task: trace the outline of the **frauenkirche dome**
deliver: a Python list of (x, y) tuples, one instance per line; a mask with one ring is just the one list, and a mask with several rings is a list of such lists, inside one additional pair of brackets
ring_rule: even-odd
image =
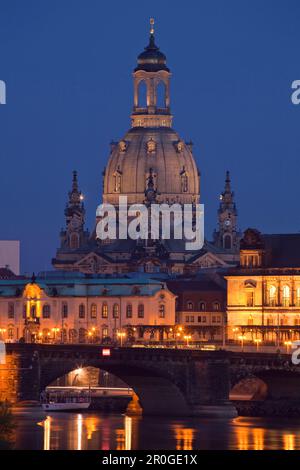
[[(154, 186), (157, 203), (199, 203), (199, 173), (192, 152), (192, 145), (183, 141), (180, 137), (172, 128), (172, 116), (170, 110), (170, 80), (171, 74), (166, 65), (166, 57), (155, 44), (154, 35), (153, 20), (151, 26), (149, 44), (138, 57), (138, 65), (133, 72), (134, 88), (134, 105), (131, 117), (132, 127), (119, 142), (112, 143), (110, 157), (104, 173), (103, 202), (117, 205), (120, 195), (128, 195), (128, 204), (144, 202), (150, 176)], [(142, 87), (145, 87), (146, 101), (142, 103)], [(159, 91), (162, 91), (162, 103), (159, 103)]]

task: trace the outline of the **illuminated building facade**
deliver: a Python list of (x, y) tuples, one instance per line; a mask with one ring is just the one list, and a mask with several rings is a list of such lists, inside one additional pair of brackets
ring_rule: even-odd
[(265, 235), (254, 229), (247, 229), (240, 243), (240, 267), (229, 270), (226, 275), (227, 287), (228, 339), (232, 340), (259, 344), (267, 344), (291, 346), (291, 341), (300, 338), (300, 234), (283, 234)]
[(222, 343), (225, 338), (226, 322), (226, 284), (223, 277), (219, 275), (200, 274), (193, 278), (179, 278), (175, 280), (171, 280), (167, 282), (168, 288), (177, 296), (176, 303), (176, 321), (177, 325), (176, 334), (179, 340), (186, 338), (186, 342), (209, 343)]
[(0, 339), (7, 341), (46, 342), (54, 343), (59, 342), (73, 343), (98, 342), (116, 342), (125, 344), (132, 341), (163, 340), (175, 322), (175, 296), (167, 287), (164, 281), (150, 279), (146, 277), (100, 278), (87, 277), (79, 272), (71, 275), (57, 273), (50, 273), (46, 276), (31, 280), (20, 278), (0, 280)]

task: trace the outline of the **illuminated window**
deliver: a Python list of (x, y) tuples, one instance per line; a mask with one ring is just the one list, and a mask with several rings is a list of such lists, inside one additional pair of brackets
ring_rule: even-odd
[(254, 293), (253, 291), (250, 291), (246, 292), (246, 304), (249, 308), (250, 307), (254, 306)]
[(84, 304), (80, 304), (79, 307), (79, 318), (83, 319), (84, 317), (85, 319), (85, 306)]
[(116, 302), (113, 306), (113, 318), (118, 318), (119, 316), (119, 306)]
[(50, 318), (51, 310), (50, 306), (49, 304), (45, 304), (43, 307), (42, 312), (43, 318)]
[(132, 318), (132, 304), (127, 304), (126, 309), (126, 317), (128, 318)]
[(14, 338), (14, 331), (13, 327), (9, 327), (8, 330), (8, 339), (11, 340)]
[(269, 289), (269, 305), (271, 306), (275, 306), (276, 304), (276, 291), (277, 291), (275, 286), (271, 285)]
[(218, 302), (214, 302), (213, 305), (213, 310), (215, 311), (219, 311), (220, 309), (220, 303)]
[(91, 307), (91, 318), (95, 319), (96, 317), (97, 319), (97, 306), (96, 304), (92, 304)]
[(68, 316), (68, 306), (67, 302), (63, 302), (62, 305), (62, 316), (63, 318), (67, 318)]
[(15, 314), (14, 305), (14, 303), (13, 302), (9, 302), (8, 305), (8, 318), (13, 319)]
[(253, 325), (253, 318), (251, 314), (248, 319), (248, 325)]
[(144, 306), (143, 304), (139, 304), (138, 307), (138, 318), (144, 318)]
[(289, 286), (285, 285), (283, 288), (283, 306), (289, 306), (290, 302), (290, 290)]
[(165, 318), (165, 306), (166, 305), (162, 304), (159, 307), (159, 317), (161, 318)]
[(284, 314), (280, 319), (280, 325), (285, 326), (283, 325), (288, 325), (288, 319)]
[(269, 325), (273, 325), (274, 324), (274, 320), (273, 317), (269, 316), (267, 319), (267, 323), (268, 327)]
[(299, 316), (296, 316), (294, 320), (294, 324), (295, 326), (299, 326), (300, 324), (300, 320)]
[(105, 303), (103, 303), (102, 308), (102, 318), (108, 318), (108, 305)]
[(296, 306), (300, 306), (300, 287), (298, 287), (296, 291)]
[(205, 302), (200, 302), (199, 305), (199, 310), (204, 311), (206, 310), (206, 306)]
[(104, 339), (108, 337), (108, 329), (106, 326), (102, 328), (102, 339)]
[(194, 308), (193, 302), (189, 301), (187, 303), (187, 310), (193, 310)]

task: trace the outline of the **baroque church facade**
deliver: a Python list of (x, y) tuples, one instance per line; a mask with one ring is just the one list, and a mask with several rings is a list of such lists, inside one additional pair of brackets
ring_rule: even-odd
[[(103, 202), (118, 206), (120, 196), (127, 196), (128, 205), (135, 204), (145, 204), (149, 206), (154, 202), (158, 204), (196, 204), (200, 202), (200, 173), (195, 162), (192, 143), (184, 141), (172, 127), (172, 116), (170, 108), (170, 81), (171, 73), (166, 63), (166, 57), (155, 44), (153, 25), (151, 25), (149, 43), (138, 57), (137, 65), (133, 72), (134, 92), (131, 120), (131, 128), (120, 141), (111, 143), (111, 150), (106, 168), (103, 173)], [(65, 211), (66, 227), (60, 232), (60, 246), (52, 262), (54, 269), (94, 274), (113, 274), (139, 271), (150, 272), (163, 272), (171, 274), (188, 274), (197, 272), (200, 268), (227, 268), (236, 264), (239, 260), (239, 242), (241, 235), (237, 226), (237, 212), (231, 187), (229, 172), (227, 172), (224, 190), (220, 197), (220, 204), (218, 212), (218, 228), (214, 234), (212, 242), (205, 241), (201, 250), (185, 250), (185, 239), (155, 240), (97, 240), (95, 229), (90, 232), (85, 229), (85, 211), (82, 195), (78, 186), (77, 173), (74, 171), (71, 190)], [(142, 89), (145, 89), (146, 101), (141, 103)], [(158, 98), (163, 94), (162, 103)]]

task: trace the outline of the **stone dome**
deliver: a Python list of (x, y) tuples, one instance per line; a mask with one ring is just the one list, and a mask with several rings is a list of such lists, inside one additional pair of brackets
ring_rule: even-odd
[(191, 149), (191, 145), (182, 141), (179, 136), (172, 128), (164, 127), (150, 128), (134, 127), (126, 133), (122, 140), (117, 143), (112, 143), (111, 154), (104, 175), (103, 202), (114, 204), (118, 204), (120, 195), (128, 195), (128, 204), (145, 202), (145, 193), (150, 174), (153, 175), (154, 188), (156, 192), (156, 201), (170, 203), (188, 203), (199, 202), (199, 173)]

